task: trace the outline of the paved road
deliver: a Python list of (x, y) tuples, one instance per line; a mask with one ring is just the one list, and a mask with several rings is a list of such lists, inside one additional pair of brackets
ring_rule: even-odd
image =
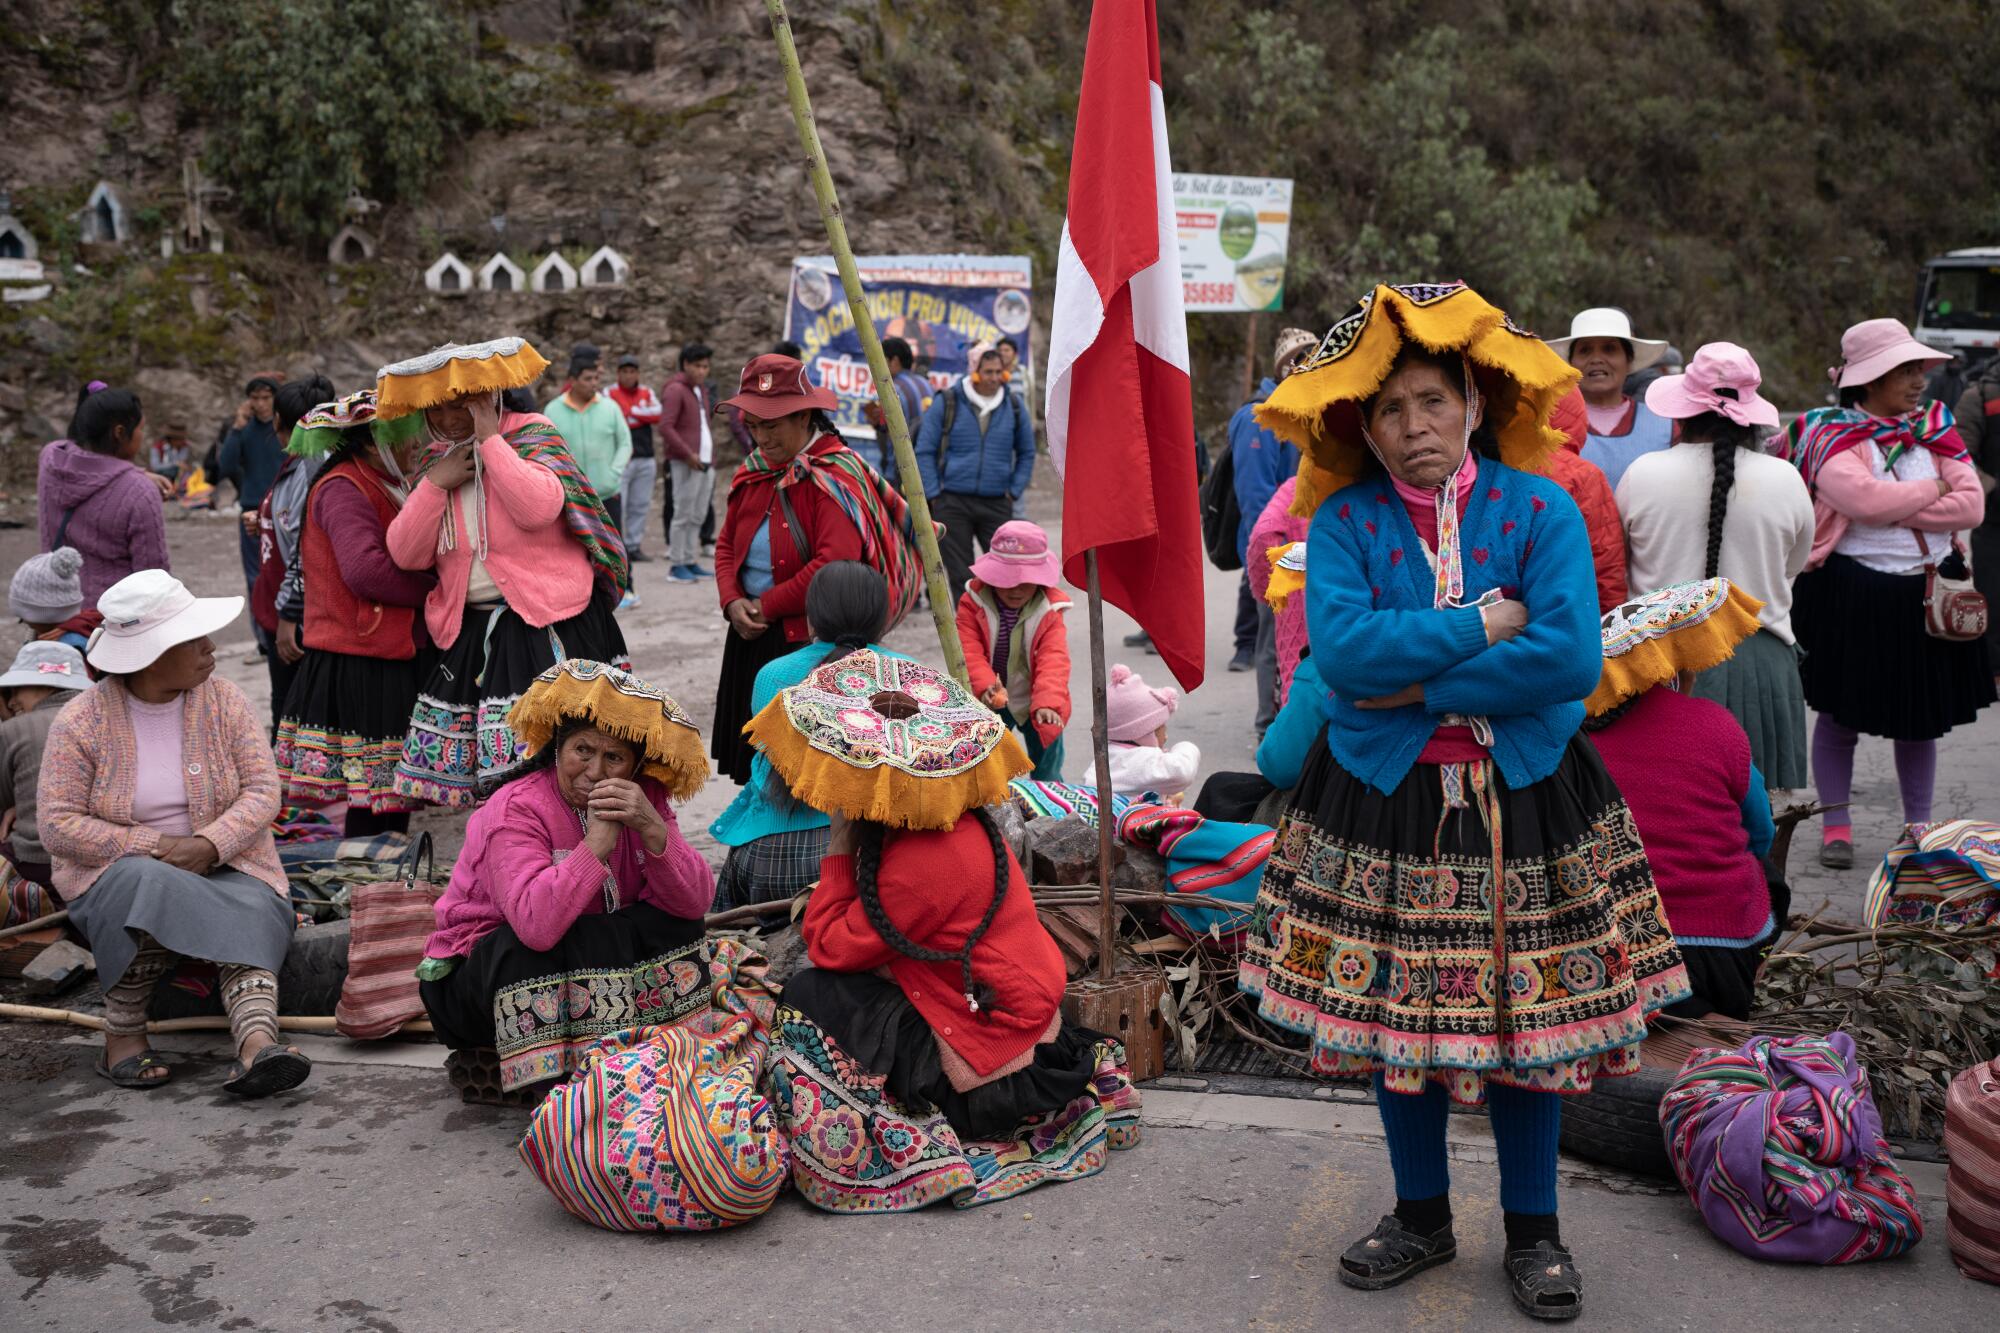
[[(221, 1053), (188, 1058), (168, 1089), (119, 1092), (91, 1076), (92, 1043), (54, 1029), (10, 1028), (0, 1052), (0, 1327), (23, 1329), (397, 1330), (683, 1328), (918, 1330), (1464, 1328), (1522, 1327), (1498, 1271), (1497, 1173), (1478, 1117), (1452, 1118), (1461, 1260), (1391, 1293), (1353, 1293), (1330, 1276), (1336, 1254), (1389, 1203), (1388, 1169), (1370, 1106), (1152, 1091), (1142, 1145), (1112, 1158), (1102, 1175), (972, 1211), (873, 1218), (820, 1215), (789, 1193), (757, 1223), (722, 1234), (649, 1238), (602, 1233), (563, 1213), (514, 1153), (525, 1113), (459, 1105), (435, 1068), (322, 1064), (300, 1093), (253, 1105), (220, 1094)], [(1620, 1329), (1976, 1330), (2000, 1326), (2000, 1291), (1958, 1277), (1943, 1245), (1942, 1170), (1916, 1165), (1931, 1235), (1910, 1256), (1890, 1263), (1829, 1270), (1758, 1264), (1715, 1243), (1680, 1194), (1565, 1162), (1563, 1221), (1586, 1279), (1589, 1324)], [(433, 1065), (435, 1050), (389, 1048), (385, 1055)], [(168, 1049), (215, 1049), (213, 1042), (168, 1037)]]

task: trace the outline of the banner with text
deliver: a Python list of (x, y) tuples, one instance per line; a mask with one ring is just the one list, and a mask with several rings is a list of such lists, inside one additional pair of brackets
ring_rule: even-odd
[(1292, 180), (1178, 173), (1172, 179), (1186, 311), (1260, 311), (1281, 309), (1293, 191)]
[[(913, 346), (918, 374), (926, 376), (934, 389), (949, 385), (965, 373), (967, 353), (977, 343), (1012, 338), (1024, 366), (1031, 365), (1031, 259), (1026, 256), (862, 256), (856, 258), (868, 307), (880, 337), (901, 336)], [(834, 419), (841, 432), (872, 439), (874, 432), (863, 410), (875, 397), (872, 376), (831, 256), (796, 258), (787, 302), (786, 337), (800, 344), (810, 379), (834, 392), (840, 403)]]

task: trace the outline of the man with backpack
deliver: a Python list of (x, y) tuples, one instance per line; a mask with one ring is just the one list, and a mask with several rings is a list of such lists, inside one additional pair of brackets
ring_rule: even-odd
[[(1248, 551), (1249, 533), (1281, 483), (1299, 471), (1298, 449), (1257, 423), (1254, 412), (1315, 347), (1318, 337), (1304, 329), (1286, 328), (1277, 335), (1271, 377), (1265, 378), (1251, 398), (1232, 416), (1227, 428), (1239, 520), (1235, 539), (1239, 564), (1264, 557), (1264, 553)], [(1274, 618), (1271, 609), (1251, 595), (1247, 569), (1239, 586), (1236, 652), (1229, 665), (1231, 672), (1256, 668), (1258, 705), (1255, 727), (1260, 737), (1275, 717), (1277, 673)], [(1247, 646), (1244, 633), (1246, 618), (1253, 626)]]
[(1031, 481), (1036, 449), (1031, 417), (1019, 396), (1007, 391), (1000, 354), (985, 343), (972, 349), (969, 374), (935, 397), (924, 416), (915, 446), (919, 470), (933, 518), (945, 526), (940, 543), (954, 605), (970, 575), (975, 539), (981, 549), (988, 548), (996, 530), (1012, 518), (1015, 499), (1024, 494)]

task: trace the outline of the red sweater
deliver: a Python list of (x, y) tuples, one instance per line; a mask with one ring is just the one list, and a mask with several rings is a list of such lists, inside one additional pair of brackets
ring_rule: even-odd
[[(1031, 1051), (1048, 1031), (1064, 993), (1066, 973), (1060, 949), (1038, 919), (1023, 872), (1008, 852), (1010, 880), (1005, 900), (972, 955), (974, 975), (993, 995), (977, 1014), (968, 1011), (960, 962), (923, 962), (901, 955), (880, 938), (861, 905), (851, 857), (829, 855), (821, 862), (821, 882), (811, 895), (802, 928), (812, 964), (840, 972), (870, 972), (885, 968), (943, 1043), (983, 1077)], [(909, 940), (928, 949), (960, 949), (992, 900), (994, 860), (986, 831), (976, 816), (965, 816), (950, 831), (888, 832), (877, 879), (883, 911)]]
[(1756, 935), (1768, 918), (1772, 904), (1762, 866), (1749, 850), (1742, 808), (1750, 784), (1751, 756), (1747, 735), (1722, 705), (1659, 686), (1647, 692), (1627, 713), (1591, 737), (1632, 812), (1675, 936), (1742, 939)]
[[(774, 584), (759, 600), (765, 621), (792, 643), (803, 644), (812, 637), (804, 614), (806, 593), (813, 577), (828, 562), (867, 558), (861, 534), (840, 504), (811, 481), (794, 482), (785, 493), (800, 530), (795, 534), (776, 501), (777, 481), (767, 475), (750, 482), (740, 473), (732, 482), (724, 518), (718, 530), (715, 557), (716, 580), (720, 606), (725, 610), (735, 600), (746, 596), (739, 581), (740, 568), (759, 527), (769, 517)], [(816, 454), (846, 448), (835, 435), (824, 435), (807, 447)]]

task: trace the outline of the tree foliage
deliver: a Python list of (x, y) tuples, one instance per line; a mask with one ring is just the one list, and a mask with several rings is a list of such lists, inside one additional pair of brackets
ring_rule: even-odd
[(175, 87), (184, 111), (205, 125), (208, 170), (235, 189), (242, 212), (277, 235), (303, 241), (325, 240), (341, 226), (341, 202), (352, 192), (385, 202), (419, 197), (461, 136), (499, 119), (500, 99), (479, 68), (471, 32), (440, 0), (173, 0), (173, 16), (178, 27)]

